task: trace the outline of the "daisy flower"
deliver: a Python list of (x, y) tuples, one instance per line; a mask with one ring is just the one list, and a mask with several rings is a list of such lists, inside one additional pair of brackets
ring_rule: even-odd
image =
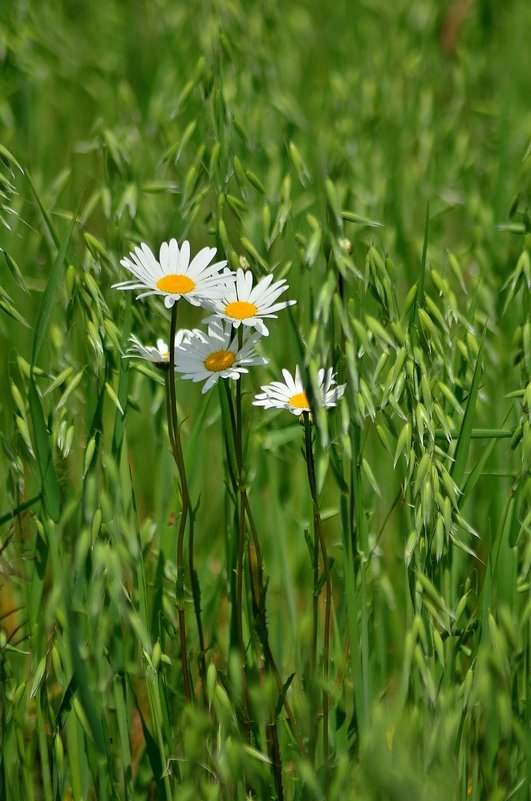
[[(228, 321), (235, 329), (241, 325), (253, 327), (263, 336), (267, 336), (269, 332), (263, 321), (264, 318), (277, 318), (276, 312), (297, 303), (293, 300), (276, 302), (279, 296), (289, 288), (284, 278), (274, 283), (272, 274), (262, 278), (253, 289), (253, 277), (251, 273), (238, 267), (235, 284), (228, 286), (220, 299), (213, 299), (208, 305), (212, 307), (218, 317)], [(214, 318), (207, 318), (209, 322)]]
[(137, 299), (152, 295), (162, 295), (166, 307), (171, 308), (182, 296), (193, 305), (198, 306), (207, 301), (223, 297), (228, 288), (234, 281), (234, 274), (227, 270), (223, 270), (227, 262), (225, 260), (210, 264), (216, 253), (216, 249), (205, 247), (190, 261), (190, 244), (185, 240), (180, 247), (174, 237), (168, 242), (162, 242), (158, 261), (147, 244), (143, 243), (119, 262), (136, 277), (130, 280), (113, 285), (115, 289), (124, 290), (147, 289)]
[(230, 325), (218, 319), (214, 319), (209, 325), (207, 334), (199, 330), (176, 350), (175, 359), (175, 369), (183, 379), (190, 379), (195, 382), (205, 381), (202, 391), (203, 395), (221, 378), (239, 379), (240, 374), (248, 372), (248, 367), (267, 364), (268, 360), (256, 354), (255, 347), (261, 334), (247, 332), (240, 348), (238, 344), (238, 339)]
[[(300, 416), (304, 412), (311, 412), (310, 402), (303, 386), (299, 367), (297, 367), (294, 378), (286, 368), (282, 370), (284, 382), (277, 381), (261, 387), (262, 392), (255, 396), (253, 405), (268, 408), (280, 408), (289, 410), (293, 414)], [(319, 392), (317, 402), (325, 408), (334, 407), (339, 399), (344, 395), (346, 385), (337, 385), (334, 371), (330, 369), (319, 369), (317, 376)]]
[[(160, 368), (165, 368), (169, 366), (169, 347), (161, 338), (157, 339), (156, 346), (143, 346), (135, 335), (131, 335), (130, 340), (131, 344), (122, 358), (132, 358), (139, 357), (151, 362)], [(175, 336), (175, 348), (186, 342), (194, 335), (200, 331), (197, 329), (192, 330), (186, 329), (180, 329)]]

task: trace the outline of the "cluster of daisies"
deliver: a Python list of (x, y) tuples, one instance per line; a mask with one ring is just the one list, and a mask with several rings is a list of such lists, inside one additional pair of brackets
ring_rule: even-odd
[[(252, 273), (241, 268), (234, 273), (227, 268), (225, 260), (213, 262), (217, 249), (204, 247), (191, 259), (190, 244), (185, 240), (180, 247), (175, 239), (161, 244), (158, 260), (146, 243), (136, 248), (120, 263), (135, 277), (112, 287), (121, 290), (142, 290), (137, 299), (152, 295), (161, 296), (169, 309), (181, 298), (211, 313), (203, 321), (208, 326), (205, 331), (198, 329), (178, 331), (175, 338), (174, 370), (183, 378), (203, 383), (202, 393), (208, 392), (219, 379), (237, 379), (252, 366), (265, 365), (269, 361), (257, 353), (256, 347), (259, 340), (269, 334), (265, 320), (278, 317), (276, 313), (294, 304), (296, 300), (278, 300), (288, 288), (285, 278), (274, 282), (271, 274), (254, 283)], [(267, 408), (284, 408), (297, 415), (310, 411), (310, 403), (303, 385), (300, 371), (297, 366), (294, 377), (286, 368), (282, 371), (284, 382), (279, 381), (263, 386), (252, 403)], [(166, 370), (170, 361), (169, 348), (163, 340), (157, 340), (156, 346), (143, 346), (133, 334), (127, 356), (143, 358)], [(326, 408), (334, 406), (344, 393), (345, 387), (336, 384), (333, 369), (322, 370), (318, 372), (319, 403)]]

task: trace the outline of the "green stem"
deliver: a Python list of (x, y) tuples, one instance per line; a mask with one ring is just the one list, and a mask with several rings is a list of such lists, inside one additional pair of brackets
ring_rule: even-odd
[[(169, 398), (171, 409), (171, 426), (169, 414), (169, 423), (170, 441), (180, 476), (183, 500), (183, 517), (184, 515), (185, 497), (189, 523), (188, 562), (194, 609), (199, 642), (199, 669), (205, 702), (206, 702), (206, 677), (205, 642), (201, 614), (201, 600), (200, 587), (194, 561), (194, 545), (195, 523), (194, 510), (190, 498), (185, 468), (185, 464), (177, 418), (177, 410), (176, 406), (174, 373), (171, 366), (174, 366), (175, 336), (175, 331), (173, 331), (173, 338), (170, 344), (170, 368), (172, 379), (169, 383), (170, 397), (173, 386), (173, 397)], [(183, 534), (185, 522), (181, 519)], [(173, 344), (173, 357), (172, 354), (172, 342)], [(177, 308), (175, 303), (173, 309)]]
[[(237, 619), (239, 644), (244, 670), (246, 664), (243, 634), (243, 580), (245, 537), (245, 499), (246, 491), (244, 474), (243, 449), (242, 402), (241, 380), (236, 380), (236, 425), (234, 430), (235, 436), (235, 448), (238, 471), (239, 513), (239, 527), (237, 569)], [(238, 347), (241, 348), (243, 343), (243, 331), (241, 327), (238, 331)]]
[[(187, 702), (192, 700), (191, 684), (189, 671), (186, 638), (186, 626), (184, 608), (184, 538), (186, 525), (190, 510), (190, 502), (183, 454), (178, 423), (174, 369), (175, 365), (175, 341), (177, 317), (177, 304), (175, 303), (172, 308), (170, 332), (169, 380), (169, 404), (168, 425), (174, 458), (179, 473), (181, 489), (182, 508), (177, 541), (177, 605), (184, 689)], [(190, 528), (193, 528), (193, 519), (190, 514)]]
[[(263, 564), (261, 550), (248, 498), (245, 479), (243, 451), (242, 400), (241, 380), (238, 379), (236, 389), (236, 409), (234, 433), (234, 440), (238, 472), (239, 506), (239, 528), (237, 582), (238, 626), (241, 653), (244, 654), (243, 647), (243, 565), (245, 541), (245, 522), (247, 516), (252, 537), (257, 562), (258, 592), (255, 591), (252, 572), (252, 562), (250, 557), (251, 547), (249, 542), (248, 549), (248, 566), (250, 577), (250, 585), (254, 617), (258, 619), (258, 635), (263, 647), (267, 671), (271, 670), (270, 658), (271, 654), (268, 641), (266, 616), (264, 607), (265, 597), (263, 590)], [(283, 801), (284, 797), (281, 754), (279, 744), (275, 715), (273, 711), (271, 719), (266, 728), (266, 732), (274, 780), (278, 801)], [(246, 673), (246, 662), (242, 661), (244, 674), (245, 702), (248, 716), (249, 710), (248, 689)], [(241, 328), (238, 333), (239, 347), (242, 346), (243, 338)], [(232, 413), (231, 420), (235, 420)]]
[[(331, 617), (331, 577), (330, 568), (325, 540), (322, 529), (318, 495), (315, 472), (315, 465), (311, 435), (311, 427), (310, 416), (308, 412), (303, 412), (306, 458), (308, 479), (312, 501), (315, 539), (314, 544), (314, 578), (315, 576), (315, 552), (317, 552), (317, 563), (319, 550), (321, 550), (325, 580), (325, 616), (324, 627), (323, 660), (324, 686), (323, 693), (323, 745), (325, 796), (328, 791), (330, 767), (329, 762), (329, 749), (328, 726), (330, 701), (328, 689)], [(317, 581), (314, 587), (314, 595), (317, 596)]]
[[(270, 647), (267, 622), (266, 597), (264, 578), (263, 558), (256, 525), (249, 500), (245, 482), (241, 482), (241, 497), (243, 497), (245, 511), (254, 550), (256, 563), (256, 582), (251, 578), (251, 590), (254, 618), (256, 622), (256, 628), (263, 651), (266, 668), (274, 677), (279, 694), (283, 691), (284, 683)], [(283, 703), (287, 716), (289, 728), (302, 754), (308, 754), (288, 700), (284, 695)], [(233, 404), (228, 385), (224, 382), (228, 403), (228, 407), (232, 436), (236, 454), (237, 453), (236, 442), (238, 438), (238, 432)], [(234, 497), (238, 497), (238, 480), (232, 466), (229, 444), (226, 442), (228, 471)], [(277, 760), (273, 760), (277, 790), (280, 782), (278, 774), (280, 770), (280, 764)], [(250, 542), (249, 545), (249, 566), (253, 563), (250, 557)]]
[[(264, 653), (266, 667), (274, 676), (278, 691), (282, 693), (284, 684), (270, 647), (267, 620), (267, 613), (265, 603), (266, 598), (263, 575), (263, 560), (256, 526), (247, 494), (245, 491), (245, 508), (256, 556), (257, 572), (257, 593), (253, 593), (254, 614), (258, 619), (258, 632)], [(301, 752), (307, 755), (307, 750), (304, 744), (293, 713), (288, 700), (284, 695), (284, 704), (291, 732)]]
[(243, 632), (243, 578), (245, 539), (245, 500), (246, 494), (243, 463), (242, 426), (241, 387), (239, 379), (236, 383), (236, 411), (228, 382), (224, 382), (226, 391), (233, 437), (236, 460), (237, 474), (238, 532), (236, 566), (236, 624), (238, 647), (241, 662), (244, 684), (244, 709), (246, 718), (243, 722), (247, 739), (250, 743), (249, 701), (246, 653)]

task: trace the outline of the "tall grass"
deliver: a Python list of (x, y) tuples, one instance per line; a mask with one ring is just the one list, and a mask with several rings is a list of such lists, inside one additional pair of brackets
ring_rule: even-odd
[[(531, 9), (525, 1), (439, 4), (435, 2), (234, 2), (94, 4), (10, 1), (0, 8), (0, 318), (1, 354), (0, 559), (0, 797), (15, 801), (178, 799), (463, 799), (496, 801), (529, 799), (531, 617), (529, 511), (531, 326), (529, 40)], [(139, 360), (122, 359), (132, 332), (147, 344), (170, 334), (170, 316), (154, 298), (138, 302), (110, 287), (126, 277), (118, 261), (139, 241), (157, 247), (171, 237), (217, 248), (231, 266), (287, 278), (296, 306), (279, 314), (260, 350), (271, 361), (230, 388), (202, 395), (196, 384), (176, 381), (176, 416), (167, 423), (164, 375)], [(311, 398), (320, 366), (333, 366), (347, 391), (335, 410), (314, 409), (312, 420), (250, 407), (255, 390), (299, 363)], [(178, 559), (183, 477), (173, 459), (178, 419), (194, 533), (194, 573)], [(202, 312), (179, 305), (179, 326), (200, 326)], [(204, 650), (197, 631), (198, 608), (204, 633)]]

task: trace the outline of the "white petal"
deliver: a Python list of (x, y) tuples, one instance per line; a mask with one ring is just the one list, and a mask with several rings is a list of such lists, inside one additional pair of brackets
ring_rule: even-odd
[(190, 243), (186, 240), (182, 243), (181, 247), (178, 260), (178, 266), (176, 270), (177, 274), (186, 274), (188, 269), (190, 258)]

